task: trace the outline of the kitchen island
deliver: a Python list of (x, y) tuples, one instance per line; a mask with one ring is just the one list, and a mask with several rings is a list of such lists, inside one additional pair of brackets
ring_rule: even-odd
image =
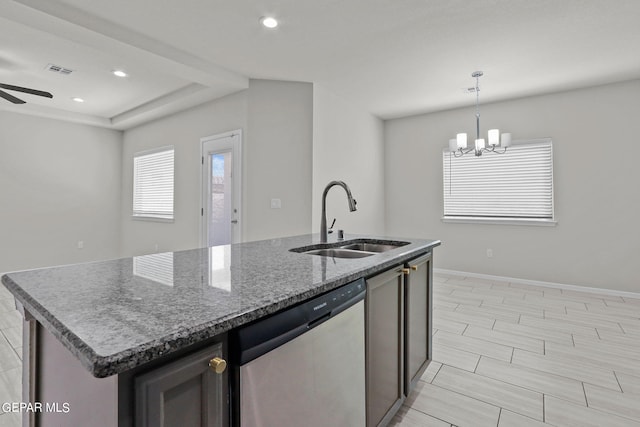
[[(298, 236), (176, 252), (10, 273), (2, 276), (2, 282), (12, 293), (26, 320), (24, 347), (23, 402), (43, 402), (47, 400), (70, 406), (69, 411), (35, 412), (44, 426), (47, 420), (67, 420), (86, 412), (94, 416), (102, 411), (100, 426), (133, 426), (134, 411), (133, 384), (137, 375), (218, 343), (222, 352), (226, 351), (226, 332), (361, 278), (370, 277), (429, 252), (441, 242), (436, 240), (381, 238), (365, 238), (408, 242), (403, 246), (362, 258), (339, 258), (292, 252), (291, 249), (316, 245), (319, 241), (319, 235)], [(69, 391), (56, 395), (65, 382), (77, 380), (83, 384), (73, 388), (79, 393)], [(94, 386), (104, 390), (91, 397), (102, 401), (93, 408), (88, 398)], [(348, 239), (356, 241), (366, 236), (355, 236)]]

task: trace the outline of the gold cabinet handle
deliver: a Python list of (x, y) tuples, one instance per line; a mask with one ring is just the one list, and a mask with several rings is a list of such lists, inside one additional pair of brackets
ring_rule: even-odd
[(401, 271), (403, 274), (408, 274), (406, 275), (410, 274), (410, 272), (411, 270), (407, 268), (402, 268)]
[(223, 359), (219, 357), (215, 357), (209, 361), (209, 366), (215, 373), (219, 374), (223, 373), (226, 369), (227, 365), (227, 362)]
[(418, 266), (416, 265), (412, 265), (411, 268), (411, 270), (416, 271), (418, 270)]

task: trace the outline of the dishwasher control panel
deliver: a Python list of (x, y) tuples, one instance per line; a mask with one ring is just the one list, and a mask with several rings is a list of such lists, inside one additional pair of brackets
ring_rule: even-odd
[(365, 289), (365, 284), (364, 279), (360, 279), (329, 292), (303, 304), (307, 312), (308, 321), (312, 322), (318, 318), (330, 314), (334, 315), (341, 311), (341, 306), (345, 304), (352, 305), (351, 303), (354, 298), (359, 299), (360, 295), (364, 296)]

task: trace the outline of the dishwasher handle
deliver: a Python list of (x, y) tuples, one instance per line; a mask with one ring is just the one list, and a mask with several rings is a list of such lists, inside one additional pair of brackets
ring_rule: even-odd
[(311, 329), (327, 320), (332, 317), (333, 314), (330, 312), (319, 317), (308, 323), (307, 328), (307, 329)]
[[(307, 324), (304, 324), (272, 337), (265, 340), (256, 340), (255, 335), (266, 331), (254, 328), (246, 330), (242, 333), (239, 332), (238, 337), (241, 344), (239, 356), (239, 363), (242, 365), (247, 363), (290, 341), (301, 335), (308, 330)], [(242, 347), (242, 341), (255, 341), (254, 345)]]

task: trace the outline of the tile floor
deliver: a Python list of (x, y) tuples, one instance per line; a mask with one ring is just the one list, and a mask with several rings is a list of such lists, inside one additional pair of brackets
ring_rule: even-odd
[[(433, 361), (393, 422), (393, 426), (437, 427), (466, 426), (518, 427), (555, 426), (597, 427), (640, 426), (640, 299), (636, 299), (437, 274), (434, 279), (434, 312)], [(12, 296), (0, 285), (0, 402), (21, 401), (21, 318), (14, 309)], [(0, 409), (0, 427), (18, 427), (21, 421), (16, 414), (4, 413)]]
[(391, 425), (396, 426), (436, 427), (465, 426), (517, 427), (554, 426), (597, 427), (640, 426), (640, 299), (597, 294), (455, 276), (435, 275), (434, 280), (434, 312), (433, 361)]
[(13, 413), (4, 413), (1, 404), (5, 402), (21, 402), (21, 392), (22, 322), (21, 317), (15, 309), (13, 297), (4, 286), (0, 284), (0, 427), (19, 427), (21, 423), (20, 415)]

